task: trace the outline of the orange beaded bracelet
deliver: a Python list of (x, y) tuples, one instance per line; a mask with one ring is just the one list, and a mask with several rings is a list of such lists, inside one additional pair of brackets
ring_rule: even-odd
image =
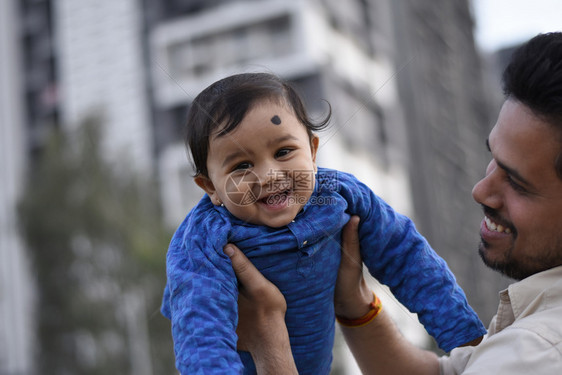
[(382, 304), (380, 300), (373, 291), (373, 301), (369, 305), (371, 309), (363, 316), (359, 318), (355, 319), (349, 319), (342, 317), (336, 315), (336, 319), (338, 322), (340, 324), (347, 327), (360, 327), (365, 325), (371, 322), (382, 310)]

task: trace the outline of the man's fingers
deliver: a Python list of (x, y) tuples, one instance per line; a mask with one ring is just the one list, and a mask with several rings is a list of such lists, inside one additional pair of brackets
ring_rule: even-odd
[(273, 309), (285, 313), (286, 307), (285, 299), (277, 287), (264, 277), (261, 273), (239, 249), (234, 244), (227, 244), (224, 249), (225, 254), (230, 257), (233, 269), (240, 283), (240, 295), (251, 301), (260, 301), (262, 309)]
[(352, 216), (348, 222), (344, 227), (342, 233), (342, 259), (341, 261), (347, 264), (351, 264), (361, 266), (362, 262), (360, 252), (360, 246), (358, 232), (358, 226), (360, 220), (358, 216)]
[(222, 251), (231, 259), (232, 266), (240, 284), (238, 298), (238, 325), (236, 331), (238, 338), (237, 346), (239, 350), (249, 351), (253, 354), (262, 350), (262, 346), (266, 339), (270, 339), (272, 332), (281, 330), (288, 340), (288, 336), (284, 320), (285, 313), (287, 308), (285, 300), (280, 291), (261, 274), (245, 255), (234, 244), (227, 244)]
[(342, 231), (342, 252), (340, 265), (335, 289), (334, 300), (335, 313), (339, 316), (354, 319), (362, 316), (369, 311), (369, 305), (372, 300), (372, 293), (370, 289), (367, 285), (363, 276), (363, 270), (358, 232), (359, 220), (359, 216), (352, 216)]
[(255, 267), (242, 252), (235, 245), (231, 244), (227, 244), (224, 249), (225, 254), (229, 256), (231, 260), (233, 269), (237, 277), (242, 285), (245, 286), (254, 285), (256, 281), (263, 277)]

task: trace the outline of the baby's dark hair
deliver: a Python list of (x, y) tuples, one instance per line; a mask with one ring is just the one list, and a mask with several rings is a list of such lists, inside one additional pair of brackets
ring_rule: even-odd
[(267, 73), (244, 73), (230, 76), (222, 79), (212, 84), (201, 92), (194, 100), (188, 112), (185, 136), (186, 146), (190, 149), (196, 175), (209, 176), (206, 163), (209, 150), (211, 136), (223, 136), (236, 129), (252, 106), (261, 101), (270, 100), (289, 106), (293, 111), (299, 122), (306, 128), (308, 134), (311, 138), (314, 131), (318, 131), (327, 127), (331, 117), (331, 106), (329, 110), (327, 116), (317, 123), (310, 119), (300, 97), (291, 85), (277, 76)]

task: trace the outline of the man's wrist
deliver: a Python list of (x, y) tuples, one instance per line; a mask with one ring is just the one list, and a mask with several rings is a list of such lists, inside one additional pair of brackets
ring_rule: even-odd
[(274, 375), (278, 374), (289, 375), (298, 374), (292, 354), (288, 333), (283, 316), (279, 314), (274, 314), (267, 318), (267, 323), (257, 325), (263, 327), (268, 327), (267, 332), (260, 332), (261, 338), (255, 347), (249, 348), (251, 354), (256, 366), (257, 373), (260, 375)]
[(374, 292), (364, 284), (360, 289), (358, 295), (350, 297), (345, 299), (345, 301), (340, 301), (335, 303), (335, 312), (336, 316), (341, 317), (348, 319), (357, 319), (363, 316), (368, 313), (372, 309), (371, 304), (373, 302), (373, 298)]
[(374, 292), (372, 292), (372, 301), (368, 305), (368, 311), (364, 314), (356, 318), (351, 318), (344, 316), (336, 315), (336, 320), (342, 325), (348, 327), (360, 327), (365, 325), (373, 321), (382, 310), (382, 304), (380, 300)]

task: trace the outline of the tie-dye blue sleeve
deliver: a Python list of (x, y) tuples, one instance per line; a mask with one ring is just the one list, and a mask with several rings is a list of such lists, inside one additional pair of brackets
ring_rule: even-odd
[(399, 214), (363, 184), (350, 175), (341, 172), (338, 177), (341, 188), (341, 193), (349, 203), (349, 213), (359, 215), (361, 219), (359, 231), (360, 237), (362, 258), (370, 273), (380, 282), (388, 286), (396, 298), (412, 312), (417, 313), (420, 321), (442, 349), (447, 351), (481, 336), (487, 332), (477, 315), (468, 304), (466, 297), (446, 263), (430, 246), (424, 237), (418, 233), (412, 221), (404, 215)]

